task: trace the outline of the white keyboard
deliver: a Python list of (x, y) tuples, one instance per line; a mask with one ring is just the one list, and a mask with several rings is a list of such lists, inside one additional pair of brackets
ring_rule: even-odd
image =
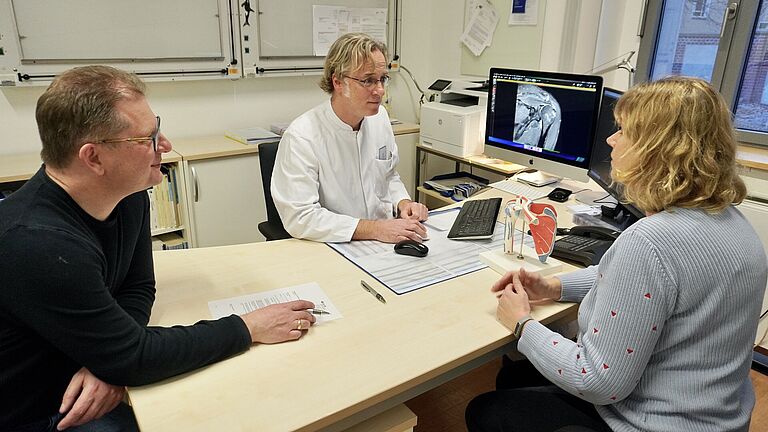
[(507, 179), (488, 185), (490, 186), (508, 193), (520, 196), (521, 195), (533, 200), (548, 196), (549, 194), (554, 188), (549, 186), (535, 187), (528, 185), (513, 179)]

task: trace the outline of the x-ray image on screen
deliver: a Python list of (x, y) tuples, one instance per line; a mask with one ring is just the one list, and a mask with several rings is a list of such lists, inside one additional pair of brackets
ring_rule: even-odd
[(555, 151), (562, 119), (562, 114), (560, 106), (556, 99), (550, 93), (535, 85), (520, 84), (517, 91), (514, 131), (514, 141), (526, 145)]

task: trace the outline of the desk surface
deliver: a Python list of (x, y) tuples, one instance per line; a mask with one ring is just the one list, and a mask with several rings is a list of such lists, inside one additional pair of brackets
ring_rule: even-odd
[[(350, 416), (375, 414), (375, 407), (404, 395), (483, 356), (495, 355), (513, 340), (511, 333), (495, 319), (497, 301), (488, 289), (500, 276), (489, 268), (399, 296), (386, 289), (325, 244), (290, 239), (282, 241), (156, 253), (157, 299), (152, 312), (151, 325), (189, 324), (210, 318), (207, 301), (316, 281), (341, 311), (343, 318), (313, 328), (299, 341), (273, 345), (257, 345), (241, 355), (196, 371), (152, 385), (128, 389), (140, 427), (146, 431), (183, 430), (257, 430), (262, 431), (315, 430), (327, 427)], [(554, 303), (534, 308), (533, 315), (545, 323), (574, 312), (575, 305)], [(381, 303), (360, 287), (360, 279), (368, 280), (388, 301)]]

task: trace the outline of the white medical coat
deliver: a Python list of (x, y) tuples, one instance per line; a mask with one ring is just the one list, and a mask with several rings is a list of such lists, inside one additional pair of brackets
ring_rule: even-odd
[(394, 218), (399, 201), (410, 198), (395, 168), (399, 159), (397, 148), (387, 112), (380, 106), (378, 114), (364, 118), (359, 131), (355, 131), (335, 115), (329, 100), (305, 113), (292, 122), (285, 132), (279, 145), (271, 181), (272, 197), (286, 231), (294, 237), (326, 242), (343, 242), (350, 241), (360, 219), (377, 220)]

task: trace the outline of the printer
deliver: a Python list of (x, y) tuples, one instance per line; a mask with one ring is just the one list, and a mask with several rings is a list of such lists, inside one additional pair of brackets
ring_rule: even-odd
[(421, 108), (420, 144), (448, 154), (460, 157), (482, 154), (484, 149), (484, 136), (485, 130), (487, 97), (488, 91), (483, 82), (456, 80), (438, 80), (429, 88), (437, 92), (434, 96), (434, 101), (423, 104)]

